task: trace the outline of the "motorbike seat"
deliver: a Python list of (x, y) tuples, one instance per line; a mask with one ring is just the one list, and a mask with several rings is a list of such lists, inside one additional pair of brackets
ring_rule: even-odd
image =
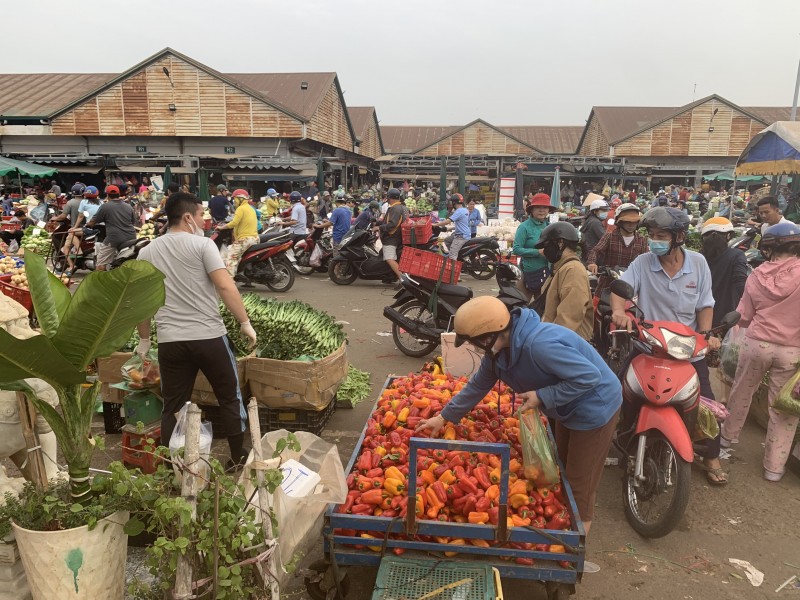
[[(464, 286), (449, 284), (442, 282), (439, 287), (438, 292), (439, 295), (461, 298), (471, 299), (473, 295), (472, 289)], [(429, 291), (433, 291), (437, 281), (425, 279), (419, 279), (420, 285)]]
[(118, 248), (118, 250), (122, 250), (126, 248), (128, 248), (134, 245), (138, 240), (137, 238), (133, 238), (122, 243)]
[(247, 248), (246, 252), (248, 253), (280, 245), (289, 240), (287, 239), (273, 239), (268, 241), (252, 245)]
[(610, 304), (610, 300), (611, 290), (607, 288), (601, 292), (599, 301), (597, 309), (599, 314), (604, 317), (611, 315), (612, 310)]
[(273, 241), (284, 236), (287, 240), (289, 237), (289, 230), (284, 231), (280, 231), (270, 232), (263, 234), (259, 236), (259, 243), (263, 244), (270, 241)]
[(464, 245), (466, 246), (469, 245), (479, 245), (496, 241), (496, 238), (492, 237), (477, 237), (469, 239)]

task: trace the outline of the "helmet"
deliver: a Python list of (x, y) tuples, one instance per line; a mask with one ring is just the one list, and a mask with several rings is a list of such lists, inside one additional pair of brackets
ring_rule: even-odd
[(335, 196), (338, 197), (345, 197), (345, 193), (343, 189), (340, 189), (335, 192)]
[(704, 222), (702, 226), (701, 232), (704, 236), (707, 233), (715, 232), (726, 233), (732, 232), (734, 228), (730, 220), (723, 217), (713, 217)]
[(541, 193), (541, 192), (534, 195), (529, 202), (529, 206), (539, 206), (546, 207), (552, 210), (555, 208), (551, 204), (551, 200), (550, 196), (545, 193)]
[(218, 184), (216, 187), (217, 192), (223, 192), (228, 190), (227, 186), (224, 184)]
[(649, 209), (642, 219), (642, 225), (648, 229), (655, 228), (668, 230), (674, 234), (688, 231), (690, 220), (688, 216), (683, 212), (677, 209), (670, 207), (657, 207)]
[(609, 209), (609, 204), (604, 200), (593, 200), (590, 205), (590, 211), (593, 211), (603, 209)]
[(401, 192), (396, 188), (390, 188), (387, 193), (387, 197), (391, 199), (399, 199), (401, 195)]
[(772, 250), (791, 243), (800, 243), (800, 226), (790, 222), (781, 222), (767, 228), (763, 235), (759, 245), (759, 250)]
[(622, 204), (621, 199), (620, 201), (619, 197), (614, 197), (611, 202), (610, 204), (611, 208), (615, 209)]
[(547, 226), (542, 232), (538, 242), (534, 247), (537, 249), (543, 248), (548, 242), (558, 240), (563, 240), (576, 243), (578, 242), (578, 233), (575, 227), (571, 224), (567, 222), (558, 222)]
[(640, 210), (635, 204), (629, 203), (623, 203), (618, 206), (615, 213), (615, 221), (618, 222), (622, 221), (637, 222), (640, 220), (641, 216)]
[(274, 197), (278, 195), (275, 189), (273, 188), (269, 188), (267, 191), (267, 195), (271, 197)]
[(99, 194), (98, 189), (94, 186), (90, 186), (92, 185), (86, 187), (83, 193), (84, 197), (90, 199), (97, 198)]
[(505, 304), (497, 298), (489, 296), (481, 296), (470, 300), (457, 309), (454, 319), (454, 327), (456, 334), (455, 346), (458, 347), (468, 341), (485, 350), (491, 349), (498, 335), (509, 327), (511, 316)]
[(232, 194), (233, 199), (234, 198), (241, 197), (249, 200), (250, 197), (248, 191), (244, 189), (239, 188), (241, 189), (236, 189)]
[(460, 204), (464, 204), (464, 200), (463, 196), (459, 193), (456, 193), (451, 196), (451, 200), (453, 204), (460, 203)]
[(71, 194), (74, 196), (79, 196), (84, 194), (85, 190), (86, 189), (84, 185), (80, 183), (77, 183), (71, 187)]
[(120, 194), (120, 190), (118, 186), (114, 185), (110, 185), (106, 186), (105, 191), (106, 195), (112, 194), (116, 194), (118, 195)]
[(376, 201), (371, 201), (369, 204), (369, 208), (372, 209), (379, 209), (380, 207), (379, 203)]
[(291, 203), (301, 202), (302, 198), (302, 194), (300, 194), (300, 192), (295, 191), (290, 194), (289, 199)]

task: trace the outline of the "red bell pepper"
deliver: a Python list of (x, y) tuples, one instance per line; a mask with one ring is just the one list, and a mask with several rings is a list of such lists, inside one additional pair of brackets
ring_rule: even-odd
[(365, 473), (372, 468), (372, 453), (370, 450), (366, 450), (360, 455), (357, 465), (357, 469), (362, 472)]
[(485, 467), (480, 466), (473, 469), (473, 474), (476, 479), (478, 484), (485, 490), (489, 488), (492, 484), (487, 471)]
[(528, 566), (533, 566), (535, 563), (534, 559), (532, 558), (519, 557), (514, 559), (517, 564)]
[(487, 512), (491, 505), (491, 501), (488, 497), (484, 497), (479, 499), (476, 503), (476, 512)]
[(493, 525), (497, 526), (499, 522), (499, 507), (491, 507), (488, 511), (489, 518), (489, 522)]
[(447, 490), (445, 484), (440, 481), (435, 481), (430, 487), (434, 492), (441, 503), (445, 504), (448, 500)]
[(466, 500), (461, 511), (464, 516), (467, 516), (471, 512), (476, 512), (477, 504), (477, 499), (474, 495), (469, 495), (465, 496)]
[(361, 502), (365, 504), (376, 505), (380, 505), (383, 501), (384, 497), (384, 493), (382, 489), (373, 489), (362, 493), (361, 498)]
[(382, 477), (384, 476), (384, 469), (377, 467), (378, 468), (373, 468), (367, 471), (364, 475), (369, 478), (373, 478)]
[(370, 504), (359, 503), (352, 506), (351, 510), (351, 514), (358, 515), (362, 515), (371, 514), (375, 508), (375, 506)]

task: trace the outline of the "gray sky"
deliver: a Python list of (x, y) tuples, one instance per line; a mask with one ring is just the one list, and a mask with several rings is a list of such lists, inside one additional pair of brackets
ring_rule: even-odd
[(790, 106), (800, 52), (800, 0), (557, 0), (405, 0), (401, 2), (354, 0), (188, 0), (28, 0), (24, 8), (5, 18), (0, 72), (122, 72), (167, 45), (221, 72), (337, 71), (349, 106), (375, 105), (382, 124), (423, 124), (462, 125), (478, 117), (498, 125), (583, 125), (593, 105), (679, 106), (715, 92), (741, 106)]

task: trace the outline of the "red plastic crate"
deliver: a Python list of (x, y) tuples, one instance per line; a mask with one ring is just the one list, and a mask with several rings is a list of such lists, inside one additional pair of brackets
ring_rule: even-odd
[[(441, 254), (417, 249), (412, 247), (407, 247), (403, 249), (399, 265), (400, 271), (410, 275), (432, 280), (437, 280), (441, 277), (442, 281), (449, 283), (454, 283), (458, 281), (462, 267), (462, 262), (446, 258)], [(444, 273), (441, 272), (444, 264)]]
[(31, 295), (29, 290), (18, 287), (11, 284), (11, 279), (12, 275), (0, 275), (0, 292), (16, 301), (28, 310), (29, 314), (33, 312), (33, 307)]
[[(413, 245), (426, 244), (433, 234), (432, 221), (431, 217), (412, 217), (405, 220), (401, 225), (402, 241), (404, 245)], [(412, 240), (412, 230), (414, 239)]]
[(5, 231), (19, 231), (21, 228), (21, 222), (9, 222), (3, 221), (5, 222), (0, 223), (0, 230)]
[[(123, 464), (129, 467), (139, 467), (144, 474), (151, 474), (155, 472), (158, 462), (152, 451), (160, 445), (160, 422), (149, 427), (145, 428), (143, 432), (136, 432), (136, 427), (131, 425), (126, 425), (122, 427), (122, 460)], [(145, 440), (149, 438), (153, 439), (152, 450), (146, 452), (142, 450)]]

